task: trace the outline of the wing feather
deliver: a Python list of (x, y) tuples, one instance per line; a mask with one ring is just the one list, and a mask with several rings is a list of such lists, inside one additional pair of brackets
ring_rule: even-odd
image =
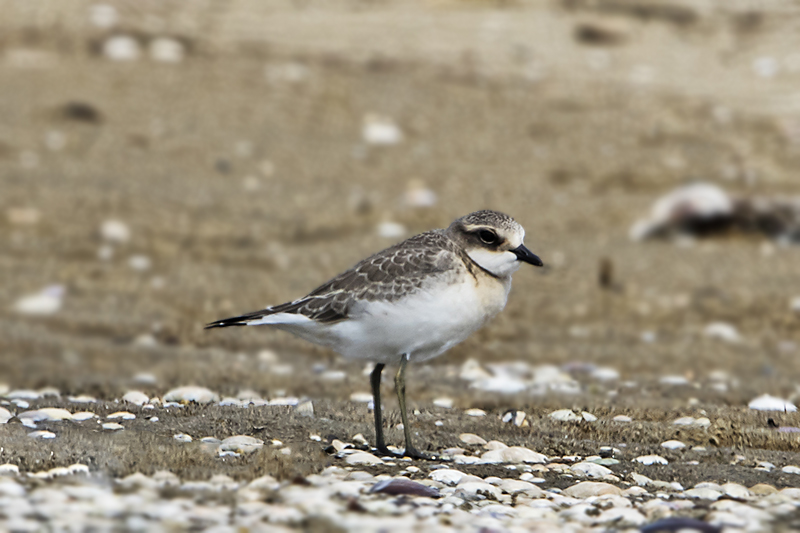
[(454, 269), (461, 263), (457, 247), (440, 229), (418, 235), (382, 251), (362, 261), (349, 270), (337, 276), (314, 290), (303, 298), (237, 317), (212, 322), (207, 328), (243, 325), (269, 315), (280, 313), (300, 314), (317, 322), (331, 323), (346, 319), (353, 305), (359, 301), (373, 301), (377, 300), (394, 301), (419, 290), (428, 278)]

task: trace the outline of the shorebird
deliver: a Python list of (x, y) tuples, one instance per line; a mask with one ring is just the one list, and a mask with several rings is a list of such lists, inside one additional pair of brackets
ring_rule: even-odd
[(399, 402), (405, 438), (404, 456), (422, 459), (432, 458), (413, 446), (406, 410), (405, 373), (408, 363), (432, 359), (464, 340), (501, 311), (506, 304), (511, 285), (511, 275), (524, 263), (542, 267), (543, 261), (522, 244), (526, 232), (512, 217), (496, 211), (484, 210), (469, 214), (456, 220), (446, 229), (438, 229), (419, 234), (373, 255), (299, 299), (243, 315), (211, 322), (206, 328), (268, 325), (287, 331), (313, 343), (331, 348), (346, 358), (375, 362), (370, 378), (374, 401), (373, 405), (377, 450), (386, 455), (396, 455), (386, 447), (383, 433), (380, 390), (381, 374), (386, 364), (397, 364), (395, 387)]

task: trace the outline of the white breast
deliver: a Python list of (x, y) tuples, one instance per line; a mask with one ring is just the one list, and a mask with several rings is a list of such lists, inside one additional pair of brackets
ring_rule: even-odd
[(389, 363), (396, 362), (403, 353), (411, 354), (411, 359), (417, 361), (429, 359), (438, 355), (465, 339), (504, 308), (510, 286), (510, 278), (507, 284), (494, 280), (482, 280), (478, 285), (471, 276), (466, 276), (464, 280), (456, 284), (433, 283), (425, 290), (421, 290), (406, 298), (393, 302), (365, 302), (352, 310), (349, 319), (326, 327), (325, 335), (328, 345), (346, 357)]

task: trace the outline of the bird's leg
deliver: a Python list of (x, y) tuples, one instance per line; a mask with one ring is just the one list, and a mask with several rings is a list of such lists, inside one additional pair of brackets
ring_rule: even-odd
[(385, 455), (395, 455), (385, 446), (382, 424), (382, 416), (380, 395), (381, 375), (383, 369), (385, 365), (382, 363), (377, 363), (370, 376), (370, 380), (373, 396), (374, 418), (375, 423), (376, 443), (376, 447), (379, 452)]
[(395, 379), (396, 392), (398, 397), (400, 407), (405, 439), (405, 450), (403, 455), (409, 457), (417, 459), (433, 460), (434, 457), (419, 451), (413, 446), (411, 436), (411, 431), (407, 416), (405, 390), (405, 372), (409, 359), (409, 354), (403, 354)]

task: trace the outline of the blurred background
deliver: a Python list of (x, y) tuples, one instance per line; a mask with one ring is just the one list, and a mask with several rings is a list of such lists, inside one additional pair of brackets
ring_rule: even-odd
[(0, 0), (0, 277), (0, 383), (12, 389), (54, 387), (62, 392), (114, 398), (132, 386), (159, 392), (192, 382), (230, 395), (243, 388), (334, 399), (368, 388), (360, 368), (281, 332), (258, 328), (203, 331), (205, 322), (292, 300), (374, 252), (415, 233), (448, 224), (456, 217), (487, 207), (511, 214), (527, 229), (526, 245), (545, 260), (546, 269), (522, 269), (516, 276), (508, 307), (493, 323), (445, 356), (416, 371), (414, 400), (431, 400), (451, 383), (454, 395), (468, 392), (456, 376), (465, 360), (551, 365), (566, 373), (591, 373), (622, 399), (628, 382), (651, 383), (653, 399), (669, 396), (672, 385), (690, 386), (689, 394), (740, 407), (761, 392), (793, 399), (800, 370), (797, 353), (800, 283), (793, 197), (800, 191), (796, 170), (800, 161), (800, 5), (785, 1), (552, 0), (539, 2), (462, 0), (24, 2)]

